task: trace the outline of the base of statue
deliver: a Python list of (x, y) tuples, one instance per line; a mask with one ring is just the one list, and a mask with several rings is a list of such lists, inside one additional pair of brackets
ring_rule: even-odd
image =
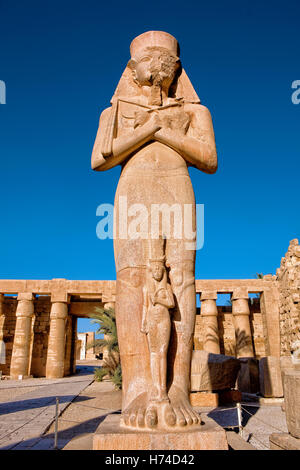
[(270, 448), (270, 450), (300, 450), (300, 439), (294, 437), (288, 433), (274, 433), (269, 436)]
[(206, 416), (204, 419), (204, 423), (190, 430), (187, 429), (180, 432), (162, 431), (136, 431), (120, 427), (120, 414), (112, 414), (107, 416), (97, 429), (93, 437), (93, 450), (228, 450), (228, 445), (225, 430), (214, 421)]

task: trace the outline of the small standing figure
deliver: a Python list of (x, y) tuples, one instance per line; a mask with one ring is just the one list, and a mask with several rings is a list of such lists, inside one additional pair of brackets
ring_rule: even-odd
[(144, 288), (144, 301), (142, 325), (141, 331), (147, 335), (150, 355), (150, 363), (152, 379), (152, 388), (150, 396), (150, 402), (156, 403), (165, 402), (169, 402), (166, 379), (167, 377), (167, 353), (170, 339), (171, 323), (169, 310), (175, 307), (174, 299), (171, 286), (167, 281), (167, 272), (164, 264), (165, 258), (159, 259), (150, 259), (147, 275), (147, 282)]

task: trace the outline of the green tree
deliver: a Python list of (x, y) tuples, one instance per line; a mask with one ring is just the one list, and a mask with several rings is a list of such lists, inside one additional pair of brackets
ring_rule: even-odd
[(106, 336), (102, 339), (96, 339), (92, 346), (98, 347), (102, 352), (105, 348), (108, 355), (103, 361), (103, 365), (99, 368), (95, 368), (95, 380), (102, 381), (104, 377), (108, 376), (112, 381), (117, 389), (122, 389), (122, 375), (119, 350), (115, 313), (113, 308), (106, 309), (102, 308), (96, 308), (96, 313), (89, 315), (91, 322), (99, 325), (99, 327), (95, 334), (102, 334)]

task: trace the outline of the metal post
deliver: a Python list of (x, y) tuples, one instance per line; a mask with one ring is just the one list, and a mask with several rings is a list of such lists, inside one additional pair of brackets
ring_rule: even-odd
[(55, 422), (55, 428), (54, 445), (54, 449), (57, 450), (57, 442), (58, 424), (58, 420), (59, 404), (59, 400), (57, 396), (56, 399), (56, 405)]
[(241, 437), (243, 437), (243, 433), (242, 420), (242, 415), (241, 404), (239, 403), (237, 403), (237, 411), (238, 421), (239, 433)]

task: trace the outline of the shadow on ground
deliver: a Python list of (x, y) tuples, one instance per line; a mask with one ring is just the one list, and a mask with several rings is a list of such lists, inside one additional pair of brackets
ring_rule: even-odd
[[(238, 421), (238, 417), (237, 410), (236, 406), (232, 405), (231, 407), (220, 407), (213, 410), (206, 415), (211, 418), (224, 428), (234, 428), (239, 426)], [(242, 408), (242, 427), (245, 427), (250, 419), (257, 413), (259, 407), (251, 407), (244, 404), (243, 403)]]
[[(48, 406), (54, 405), (56, 402), (56, 396), (48, 396), (50, 397), (34, 398), (26, 400), (21, 400), (12, 402), (8, 402), (0, 403), (0, 415), (6, 415), (12, 413), (14, 413), (31, 409), (42, 408)], [(72, 401), (76, 395), (66, 395), (64, 396), (58, 396), (59, 400), (59, 403), (63, 403)], [(80, 395), (76, 397), (76, 401), (84, 401), (92, 399), (94, 397), (86, 396), (82, 396)]]
[[(90, 434), (91, 446), (92, 444), (92, 439), (93, 435), (102, 421), (110, 414), (118, 414), (122, 411), (118, 410), (113, 412), (108, 412), (105, 414), (85, 421), (77, 424), (64, 430), (58, 431), (57, 436), (57, 449), (61, 449), (67, 445), (73, 438), (85, 436)], [(18, 449), (21, 446), (20, 450), (28, 449), (29, 450), (54, 450), (54, 445), (55, 433), (54, 432), (43, 435), (39, 438), (31, 438), (27, 440), (23, 440), (21, 443), (15, 444), (17, 445), (10, 450)], [(8, 447), (0, 447), (0, 450), (4, 450)]]

